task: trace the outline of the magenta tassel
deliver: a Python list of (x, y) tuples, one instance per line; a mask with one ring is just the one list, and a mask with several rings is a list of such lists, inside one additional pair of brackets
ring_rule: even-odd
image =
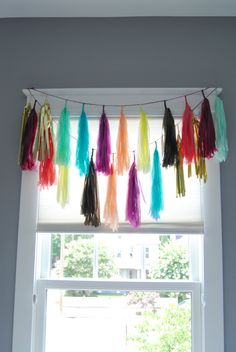
[(96, 167), (97, 171), (102, 173), (106, 175), (109, 175), (111, 170), (110, 163), (111, 148), (110, 133), (109, 122), (104, 110), (104, 106), (103, 108), (103, 112), (100, 119), (99, 128), (98, 138), (97, 142), (96, 163)]
[(126, 221), (128, 221), (132, 226), (136, 228), (140, 225), (141, 214), (140, 207), (140, 192), (136, 166), (135, 161), (134, 161), (129, 171), (129, 175), (128, 188), (126, 206)]
[(209, 101), (204, 95), (204, 99), (202, 104), (200, 120), (199, 128), (198, 145), (199, 155), (204, 158), (212, 158), (215, 152), (216, 152), (215, 135), (215, 130), (212, 116)]

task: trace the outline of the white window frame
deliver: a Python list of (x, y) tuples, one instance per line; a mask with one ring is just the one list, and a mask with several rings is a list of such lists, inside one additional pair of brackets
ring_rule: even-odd
[[(46, 290), (50, 288), (68, 289), (89, 288), (94, 284), (94, 288), (105, 289), (119, 287), (119, 288), (139, 290), (144, 287), (137, 282), (110, 282), (102, 280), (96, 281), (84, 280), (80, 281), (70, 280), (36, 280), (37, 271), (35, 258), (36, 243), (37, 221), (38, 189), (37, 185), (38, 179), (36, 172), (23, 172), (22, 177), (18, 237), (15, 295), (13, 338), (12, 352), (42, 352), (44, 338), (43, 333), (43, 325), (45, 321)], [(164, 281), (146, 282), (144, 290), (176, 291), (185, 290), (192, 293), (193, 320), (202, 321), (202, 329), (194, 327), (193, 346), (193, 352), (224, 352), (223, 299), (223, 281), (221, 211), (220, 180), (220, 170), (218, 161), (212, 160), (207, 163), (208, 177), (209, 181), (203, 186), (203, 216), (204, 220), (203, 265), (202, 278), (195, 278), (191, 281), (178, 282)], [(124, 102), (130, 102), (131, 97), (135, 101), (143, 101), (144, 96), (146, 101), (163, 99), (167, 96), (175, 96), (185, 94), (196, 89), (186, 89), (96, 89), (72, 90), (67, 94), (80, 96), (81, 100), (88, 100), (88, 95), (91, 101), (97, 101), (97, 96), (103, 101), (116, 101), (117, 96)], [(199, 227), (197, 223), (196, 229), (183, 228), (175, 228), (175, 233), (199, 233)], [(58, 231), (45, 225), (39, 230), (43, 232)], [(140, 232), (153, 233), (153, 229), (149, 227), (141, 228)], [(64, 96), (63, 91), (50, 90), (50, 92)], [(165, 232), (160, 226), (155, 232)], [(74, 231), (80, 233), (78, 225)], [(127, 232), (126, 226), (120, 231)], [(84, 226), (80, 228), (84, 233)], [(200, 302), (201, 296), (201, 306), (196, 302)], [(153, 112), (149, 109), (149, 115)], [(73, 227), (68, 230), (73, 231)]]

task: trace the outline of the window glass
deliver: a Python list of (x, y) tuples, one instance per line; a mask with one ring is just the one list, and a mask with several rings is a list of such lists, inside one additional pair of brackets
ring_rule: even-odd
[(191, 351), (192, 328), (191, 323), (191, 294), (187, 292), (117, 291), (90, 291), (86, 290), (73, 292), (54, 290), (47, 290), (46, 333), (46, 347), (45, 352), (63, 352), (67, 351), (74, 352), (78, 351), (89, 352), (99, 351), (108, 352), (112, 351), (119, 352), (163, 352), (167, 351), (186, 352)]
[(190, 246), (191, 236), (146, 234), (86, 234), (48, 234), (40, 236), (51, 236), (51, 259), (50, 272), (49, 276), (53, 278), (61, 278), (65, 277), (69, 278), (120, 279), (138, 279), (142, 280), (151, 279), (165, 279), (188, 280), (190, 276)]

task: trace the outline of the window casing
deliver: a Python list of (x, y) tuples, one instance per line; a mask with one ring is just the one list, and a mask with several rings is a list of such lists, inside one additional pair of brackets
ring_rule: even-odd
[[(47, 245), (37, 245), (38, 238), (34, 234), (38, 232), (85, 232), (84, 226), (76, 224), (59, 224), (41, 223), (36, 229), (38, 200), (37, 185), (37, 173), (24, 172), (22, 176), (21, 199), (19, 222), (19, 234), (17, 259), (15, 304), (14, 323), (13, 352), (43, 352), (46, 298), (46, 290), (51, 288), (66, 289), (143, 290), (178, 291), (192, 292), (192, 314), (194, 322), (192, 348), (194, 352), (223, 352), (223, 300), (222, 265), (221, 222), (220, 193), (220, 181), (219, 164), (212, 160), (208, 164), (208, 182), (204, 185), (202, 194), (203, 202), (204, 237), (203, 246), (199, 251), (202, 258), (193, 254), (200, 242), (196, 239), (196, 243), (192, 242), (191, 266), (201, 270), (190, 270), (193, 274), (191, 280), (182, 282), (170, 281), (136, 281), (130, 282), (99, 280), (55, 280), (47, 278), (49, 262), (36, 260), (35, 249), (40, 248), (45, 259), (50, 257), (44, 254), (48, 249)], [(186, 226), (182, 223), (170, 226), (160, 225), (153, 227), (149, 225), (141, 227), (137, 232), (144, 233), (172, 233), (179, 234), (188, 233), (195, 234), (199, 233), (199, 225)], [(125, 233), (133, 230), (122, 224), (119, 231)], [(36, 256), (40, 257), (39, 251)]]

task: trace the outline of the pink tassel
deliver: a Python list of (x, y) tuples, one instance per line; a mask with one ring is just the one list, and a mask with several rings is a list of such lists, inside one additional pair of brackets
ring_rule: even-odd
[(182, 155), (185, 160), (187, 164), (191, 164), (195, 158), (195, 146), (194, 142), (193, 125), (192, 118), (193, 120), (193, 114), (189, 105), (186, 98), (186, 105), (182, 118), (182, 139), (181, 143)]

